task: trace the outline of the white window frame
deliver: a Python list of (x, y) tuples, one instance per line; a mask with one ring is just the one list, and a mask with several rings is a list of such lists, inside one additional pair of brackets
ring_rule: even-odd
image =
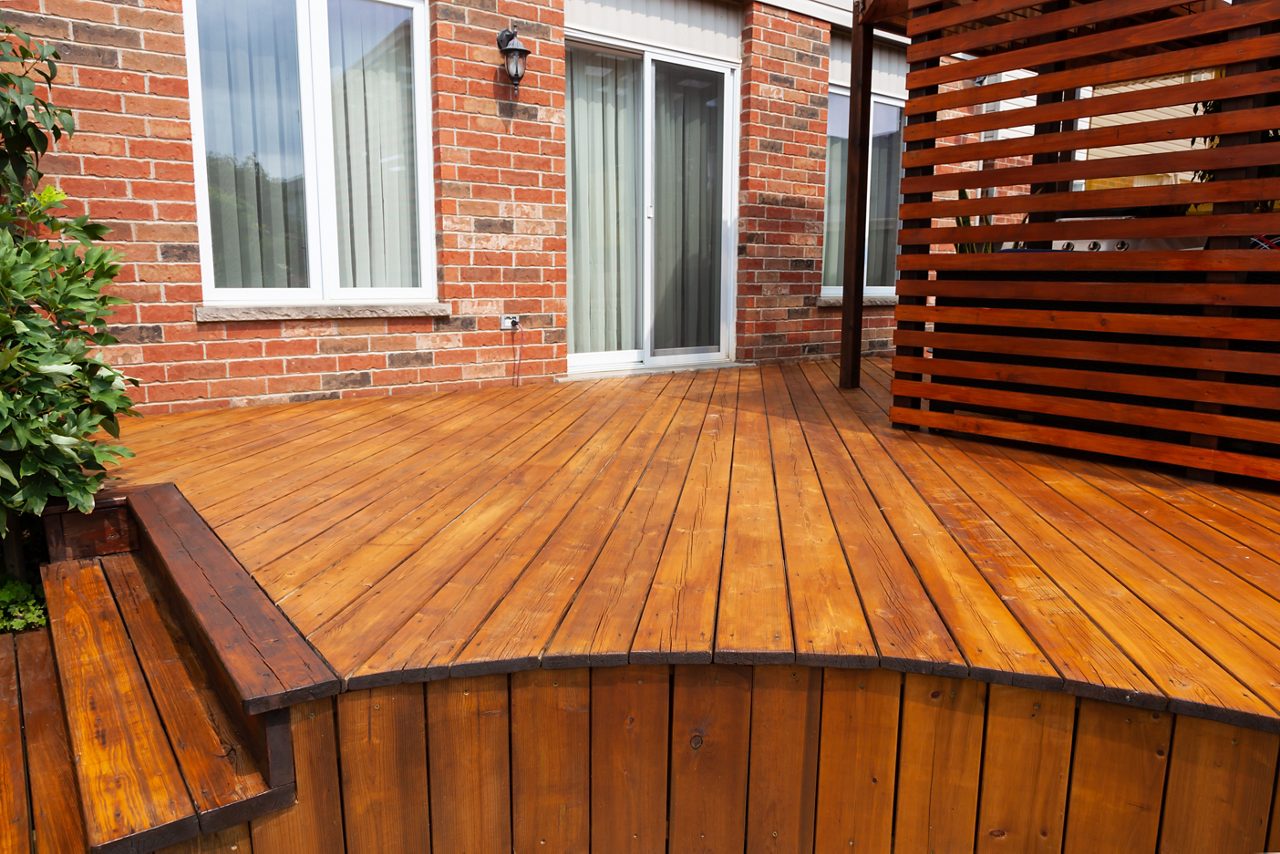
[[(893, 297), (896, 293), (896, 284), (882, 285), (866, 285), (866, 276), (869, 265), (869, 257), (863, 257), (864, 265), (862, 273), (864, 283), (863, 298), (874, 298)], [(905, 114), (906, 100), (900, 97), (881, 93), (873, 90), (871, 94), (872, 103), (881, 103), (902, 109)], [(829, 84), (830, 93), (850, 98), (850, 113), (852, 113), (852, 93), (850, 87), (840, 84)], [(823, 285), (822, 290), (822, 297), (841, 297), (844, 289), (840, 286), (831, 286)], [(872, 149), (870, 143), (864, 153), (863, 168), (870, 172)], [(863, 201), (864, 207), (869, 210), (871, 189), (868, 184), (868, 193)], [(866, 217), (866, 238), (870, 238), (870, 217)], [(850, 127), (850, 136), (852, 139), (852, 127)], [(898, 225), (901, 229), (901, 219)]]
[(217, 287), (214, 274), (210, 198), (205, 160), (205, 140), (196, 3), (219, 0), (184, 0), (184, 10), (194, 177), (204, 302), (210, 305), (309, 305), (332, 304), (359, 305), (434, 301), (437, 297), (434, 179), (429, 61), (429, 23), (426, 0), (371, 0), (411, 10), (419, 260), (418, 286), (341, 287), (337, 276), (340, 268), (336, 199), (336, 168), (331, 96), (328, 87), (329, 51), (328, 0), (293, 0), (296, 10), (307, 233), (308, 286), (304, 288), (274, 287), (252, 288)]
[[(737, 272), (738, 178), (740, 122), (740, 63), (693, 55), (678, 50), (565, 27), (566, 51), (575, 45), (589, 49), (628, 55), (642, 60), (643, 73), (642, 155), (644, 172), (643, 187), (643, 255), (640, 350), (568, 354), (568, 373), (689, 366), (731, 362), (734, 358), (736, 343), (734, 316)], [(658, 355), (653, 354), (654, 307), (653, 302), (654, 154), (653, 125), (650, 114), (654, 98), (655, 62), (664, 62), (721, 73), (724, 79), (724, 155), (722, 189), (720, 346), (716, 351)]]

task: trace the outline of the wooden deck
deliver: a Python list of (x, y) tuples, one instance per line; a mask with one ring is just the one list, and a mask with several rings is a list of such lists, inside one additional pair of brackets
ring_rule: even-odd
[(131, 425), (125, 436), (138, 455), (124, 470), (129, 482), (174, 482), (351, 689), (518, 670), (624, 664), (746, 663), (888, 668), (1044, 689), (1280, 730), (1280, 494), (1208, 484), (1110, 463), (894, 430), (888, 425), (888, 364), (871, 364), (863, 392), (844, 393), (833, 384), (834, 364), (810, 363), (414, 397), (371, 398), (149, 418)]

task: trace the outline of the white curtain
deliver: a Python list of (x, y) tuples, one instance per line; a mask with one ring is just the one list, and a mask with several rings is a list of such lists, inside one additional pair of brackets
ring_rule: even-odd
[(419, 258), (413, 64), (411, 9), (370, 0), (329, 0), (329, 34), (338, 218), (339, 280), (342, 287), (416, 287), (419, 282)]
[(639, 312), (642, 269), (640, 219), (642, 204), (641, 132), (642, 68), (641, 60), (579, 48), (568, 49), (568, 89), (569, 309), (568, 340), (570, 353), (607, 352), (640, 348)]
[(197, 4), (205, 144), (205, 167), (208, 175), (215, 286), (237, 288), (304, 287), (308, 284), (305, 201), (296, 16), (293, 0), (222, 0)]
[[(823, 256), (823, 287), (842, 288), (844, 281), (844, 268), (847, 188), (849, 161), (849, 141), (847, 137), (829, 135), (827, 143), (827, 164)], [(848, 99), (844, 98), (844, 104), (847, 112)]]
[(710, 349), (720, 346), (723, 158), (723, 77), (720, 73), (657, 62), (655, 66), (654, 170), (654, 351), (691, 348)]

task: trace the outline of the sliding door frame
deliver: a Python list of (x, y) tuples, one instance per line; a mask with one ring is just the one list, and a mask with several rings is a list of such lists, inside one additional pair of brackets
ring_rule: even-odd
[[(735, 313), (737, 270), (738, 180), (740, 117), (740, 66), (736, 63), (702, 57), (667, 48), (566, 28), (566, 48), (577, 45), (592, 50), (640, 58), (643, 64), (642, 166), (643, 170), (641, 307), (640, 314), (642, 350), (576, 354), (568, 355), (569, 373), (648, 368), (671, 368), (732, 362), (735, 351)], [(654, 355), (654, 240), (655, 188), (654, 147), (655, 63), (660, 62), (720, 73), (723, 81), (722, 176), (721, 224), (720, 347), (714, 352)], [(572, 281), (566, 288), (567, 299), (572, 299)]]

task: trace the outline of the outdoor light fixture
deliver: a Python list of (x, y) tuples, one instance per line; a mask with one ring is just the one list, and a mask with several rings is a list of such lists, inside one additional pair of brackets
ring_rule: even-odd
[(500, 32), (497, 37), (497, 44), (504, 58), (505, 69), (514, 87), (516, 95), (518, 93), (520, 84), (526, 70), (526, 58), (530, 52), (518, 38), (516, 25), (512, 24), (510, 28)]

